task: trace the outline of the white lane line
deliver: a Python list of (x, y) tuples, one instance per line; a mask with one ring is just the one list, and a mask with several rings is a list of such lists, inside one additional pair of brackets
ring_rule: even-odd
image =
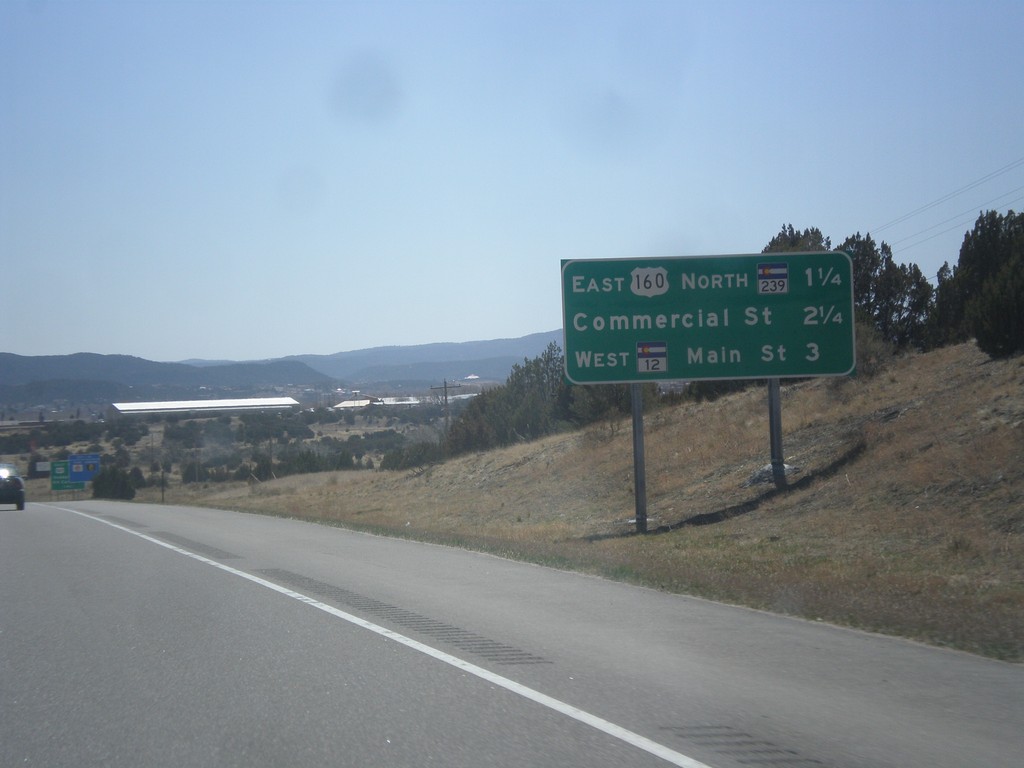
[(349, 623), (392, 640), (534, 702), (591, 727), (636, 748), (644, 751), (680, 768), (712, 768), (707, 765), (630, 730), (455, 656), (321, 602), (313, 598), (254, 575), (231, 567), (178, 546), (93, 515), (72, 509), (41, 504), (99, 522), (208, 565), (299, 601)]

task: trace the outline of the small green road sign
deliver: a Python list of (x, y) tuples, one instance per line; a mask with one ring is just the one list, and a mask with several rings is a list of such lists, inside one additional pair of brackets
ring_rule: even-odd
[(855, 367), (852, 261), (844, 252), (798, 253), (612, 260), (562, 260), (564, 350), (567, 379), (576, 384), (627, 383), (674, 380), (757, 379), (848, 375)]
[(85, 487), (85, 481), (73, 481), (71, 478), (69, 461), (52, 461), (50, 471), (51, 491), (62, 491), (83, 490)]

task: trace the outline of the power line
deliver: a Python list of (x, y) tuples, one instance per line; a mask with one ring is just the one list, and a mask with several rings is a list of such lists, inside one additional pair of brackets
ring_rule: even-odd
[(912, 211), (871, 230), (876, 233), (922, 213), (954, 198), (965, 192), (1014, 169), (1024, 164), (1024, 156), (972, 182)]
[[(960, 222), (952, 228), (954, 229), (962, 225), (964, 216), (973, 216), (980, 211), (994, 204), (1002, 202), (1004, 198), (1024, 190), (1024, 186), (1020, 186), (982, 204), (970, 208), (925, 229), (889, 243), (892, 246), (911, 240), (923, 234), (955, 220)], [(1011, 205), (1023, 199), (1024, 197), (1020, 197), (1007, 201), (1006, 205)], [(948, 229), (934, 235), (937, 236), (952, 231)], [(929, 237), (919, 242), (925, 242), (933, 237)], [(914, 247), (916, 243), (906, 247)]]
[[(902, 247), (901, 252), (910, 249), (955, 230), (959, 229), (965, 225), (968, 221), (961, 221), (961, 222), (912, 244)], [(1024, 196), (1023, 196), (1017, 200), (1024, 200)], [(1011, 202), (1018, 202), (1015, 200)]]
[[(919, 241), (910, 244), (901, 248), (901, 252), (905, 251), (923, 244), (966, 225), (970, 221), (969, 219), (965, 220), (962, 219), (960, 222), (948, 228), (927, 237)], [(938, 278), (938, 274), (934, 275), (929, 275), (925, 277), (929, 282), (935, 284)], [(1021, 196), (1008, 202), (1008, 206), (1014, 204), (1020, 201), (1024, 201), (1024, 196)], [(933, 226), (917, 234), (921, 234), (935, 228)], [(1014, 192), (1024, 188), (1024, 186), (1013, 191)], [(908, 238), (903, 238), (903, 240), (895, 242), (902, 242)], [(999, 199), (1007, 195), (1001, 195)], [(947, 222), (953, 220), (947, 218)], [(971, 209), (972, 212), (975, 209)], [(909, 237), (915, 237), (915, 235)]]

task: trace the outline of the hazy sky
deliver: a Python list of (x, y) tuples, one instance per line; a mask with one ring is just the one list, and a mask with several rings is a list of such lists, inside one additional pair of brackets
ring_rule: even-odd
[(129, 354), (160, 361), (201, 358), (244, 360), (392, 345), (514, 337), (561, 327), (560, 259), (757, 253), (786, 224), (820, 229), (836, 245), (857, 231), (891, 243), (897, 261), (917, 263), (928, 276), (956, 257), (980, 210), (1024, 208), (1024, 2), (854, 1), (763, 2), (525, 1), (423, 2), (0, 0), (0, 258), (3, 270), (0, 351), (31, 355), (89, 352)]

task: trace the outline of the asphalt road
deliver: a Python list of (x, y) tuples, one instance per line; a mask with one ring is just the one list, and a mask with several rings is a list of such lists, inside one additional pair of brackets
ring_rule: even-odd
[(0, 766), (247, 766), (554, 766), (565, 767), (640, 766), (827, 768), (1017, 768), (1024, 753), (1024, 668), (894, 639), (648, 590), (460, 550), (366, 535), (297, 521), (202, 509), (85, 501), (0, 509)]

